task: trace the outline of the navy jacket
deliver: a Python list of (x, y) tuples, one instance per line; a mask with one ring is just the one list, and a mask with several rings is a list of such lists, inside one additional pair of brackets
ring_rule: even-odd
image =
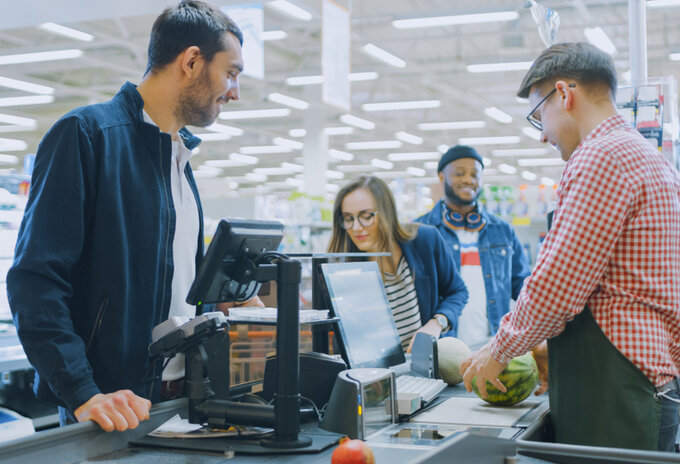
[[(501, 318), (510, 310), (510, 300), (517, 298), (523, 285), (524, 280), (531, 272), (527, 256), (514, 231), (509, 224), (481, 208), (480, 213), (486, 221), (486, 226), (479, 232), (478, 247), (481, 266), (484, 278), (487, 303), (487, 315), (492, 333), (496, 334)], [(461, 265), (460, 243), (455, 232), (443, 222), (444, 201), (440, 200), (430, 212), (416, 219), (416, 222), (435, 225), (453, 252), (455, 265), (459, 270)]]
[[(111, 101), (75, 109), (60, 119), (45, 136), (38, 149), (27, 206), (19, 232), (13, 265), (7, 276), (8, 297), (18, 333), (29, 360), (37, 372), (36, 390), (39, 398), (57, 400), (72, 411), (97, 393), (128, 389), (147, 398), (151, 397), (153, 369), (149, 369), (148, 347), (153, 326), (168, 318), (173, 270), (172, 246), (175, 228), (175, 214), (170, 185), (171, 137), (142, 119), (143, 101), (134, 84), (126, 83)], [(197, 266), (203, 255), (202, 211), (191, 169), (187, 162), (185, 173), (198, 204), (200, 225), (198, 241)], [(183, 129), (181, 134), (187, 148), (194, 148), (201, 141)]]
[(420, 312), (422, 325), (426, 323), (437, 313), (445, 315), (451, 324), (451, 329), (442, 336), (455, 336), (457, 332), (458, 318), (468, 299), (468, 292), (456, 266), (451, 251), (437, 230), (433, 227), (425, 225), (419, 225), (416, 236), (412, 240), (400, 243), (403, 254), (409, 266), (414, 281)]

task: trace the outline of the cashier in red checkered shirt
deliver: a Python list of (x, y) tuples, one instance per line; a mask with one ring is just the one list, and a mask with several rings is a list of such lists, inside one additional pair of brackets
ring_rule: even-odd
[(498, 376), (511, 359), (548, 340), (550, 418), (558, 443), (673, 451), (678, 427), (678, 378), (680, 362), (680, 177), (669, 161), (618, 114), (615, 104), (616, 72), (612, 58), (592, 45), (581, 43), (561, 43), (546, 49), (535, 61), (521, 85), (518, 95), (528, 99), (533, 108), (527, 119), (542, 132), (542, 142), (553, 144), (567, 163), (557, 191), (557, 208), (533, 273), (526, 280), (513, 311), (505, 315), (495, 338), (461, 365), (466, 389), (470, 391), (473, 376), (484, 395), (486, 380), (503, 390)]

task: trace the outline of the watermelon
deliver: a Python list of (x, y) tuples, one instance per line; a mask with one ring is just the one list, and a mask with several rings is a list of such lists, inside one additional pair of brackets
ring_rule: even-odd
[(478, 390), (476, 383), (476, 376), (472, 381), (472, 387), (474, 392), (485, 401), (491, 404), (499, 406), (509, 406), (517, 404), (527, 398), (533, 391), (538, 383), (538, 369), (535, 360), (530, 352), (512, 359), (508, 365), (501, 373), (498, 378), (507, 390), (506, 394), (500, 391), (488, 381), (486, 382), (487, 398), (483, 398)]

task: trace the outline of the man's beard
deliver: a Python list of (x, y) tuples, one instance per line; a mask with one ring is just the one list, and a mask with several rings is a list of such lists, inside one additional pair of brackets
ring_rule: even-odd
[(204, 69), (199, 80), (186, 90), (179, 98), (176, 112), (176, 116), (183, 125), (192, 125), (200, 127), (205, 127), (211, 125), (214, 121), (217, 115), (213, 113), (213, 106), (214, 102), (209, 95), (210, 84), (207, 69)]
[(477, 194), (470, 200), (463, 199), (455, 193), (454, 189), (450, 185), (446, 179), (444, 181), (444, 192), (446, 197), (448, 201), (454, 205), (461, 206), (467, 206), (474, 205), (481, 192), (477, 192)]

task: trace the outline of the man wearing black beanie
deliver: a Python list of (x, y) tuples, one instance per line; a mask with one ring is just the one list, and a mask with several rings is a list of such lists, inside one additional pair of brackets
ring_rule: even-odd
[(522, 287), (524, 279), (530, 274), (528, 259), (512, 227), (504, 221), (478, 206), (477, 200), (481, 192), (482, 184), (483, 158), (473, 147), (457, 145), (450, 148), (441, 158), (438, 165), (438, 176), (444, 190), (444, 196), (430, 212), (416, 219), (416, 221), (436, 226), (453, 251), (456, 263), (469, 292), (470, 297), (458, 320), (452, 324), (457, 331), (455, 336), (474, 347), (480, 346), (496, 333), (502, 316), (510, 310), (510, 300), (516, 298)]

